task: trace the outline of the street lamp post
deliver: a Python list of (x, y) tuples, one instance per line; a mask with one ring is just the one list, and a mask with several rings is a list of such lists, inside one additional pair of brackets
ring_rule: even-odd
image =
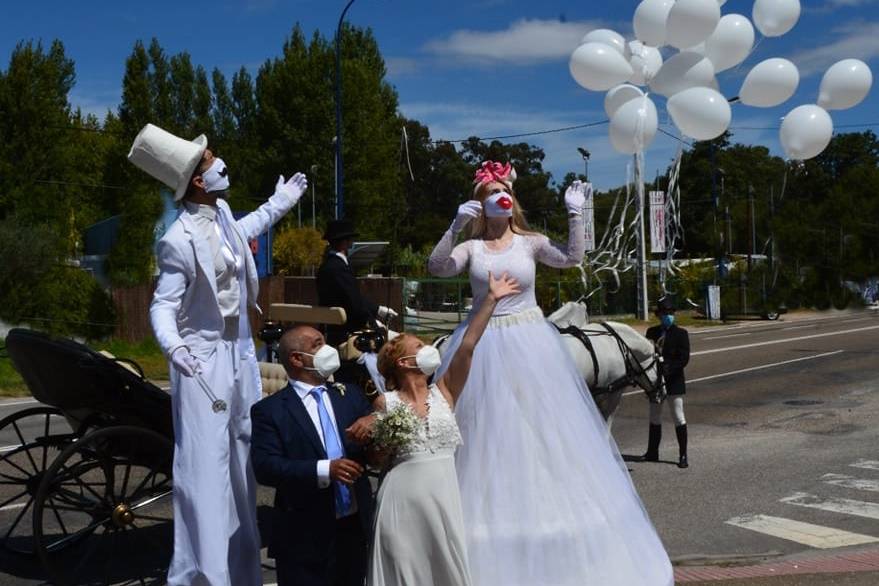
[(580, 153), (584, 161), (584, 176), (588, 182), (588, 164), (591, 154), (586, 148), (577, 147), (578, 152)]
[(316, 188), (316, 174), (318, 169), (318, 165), (312, 164), (310, 168), (312, 187), (312, 227), (316, 228), (315, 210)]
[(343, 178), (342, 137), (342, 94), (341, 79), (342, 75), (341, 66), (341, 37), (343, 21), (348, 10), (355, 0), (349, 0), (341, 14), (338, 23), (335, 42), (335, 58), (336, 64), (335, 87), (336, 138), (335, 142), (336, 176), (336, 218), (344, 218)]

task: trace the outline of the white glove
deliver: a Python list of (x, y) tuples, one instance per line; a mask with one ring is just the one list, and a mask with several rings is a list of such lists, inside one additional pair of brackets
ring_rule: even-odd
[(377, 317), (382, 320), (387, 321), (392, 318), (397, 318), (399, 314), (393, 309), (387, 306), (379, 305), (377, 312)]
[(482, 203), (476, 200), (469, 200), (459, 206), (456, 216), (452, 224), (451, 229), (453, 233), (458, 233), (472, 220), (478, 217), (482, 212)]
[(587, 199), (587, 195), (591, 195), (592, 191), (592, 187), (591, 183), (585, 183), (578, 180), (573, 182), (566, 190), (564, 198), (566, 207), (569, 214), (581, 215)]
[(180, 346), (172, 352), (170, 358), (173, 365), (179, 372), (185, 376), (190, 377), (199, 372), (200, 368), (200, 362), (190, 352), (188, 348), (184, 346)]
[(307, 189), (307, 179), (304, 173), (297, 173), (288, 180), (285, 181), (284, 175), (280, 175), (276, 185), (274, 195), (279, 195), (283, 196), (291, 207), (297, 203)]

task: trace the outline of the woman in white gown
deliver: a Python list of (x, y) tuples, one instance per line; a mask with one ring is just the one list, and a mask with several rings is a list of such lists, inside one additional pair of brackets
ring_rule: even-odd
[(369, 586), (471, 586), (464, 532), (464, 527), (454, 461), (455, 449), (460, 445), (461, 437), (452, 411), (468, 377), (473, 352), (490, 319), (498, 300), (519, 292), (516, 282), (505, 275), (497, 280), (487, 274), (488, 288), (443, 376), (434, 384), (428, 384), (428, 379), (440, 364), (439, 352), (412, 335), (403, 334), (385, 344), (378, 357), (379, 370), (392, 390), (381, 395), (376, 401), (378, 410), (390, 410), (402, 403), (412, 409), (420, 421), (415, 439), (393, 454), (390, 468), (383, 480), (378, 493), (368, 580)]
[[(570, 233), (567, 245), (555, 244), (545, 236), (529, 231), (512, 189), (515, 172), (508, 166), (487, 162), (476, 173), (474, 198), (460, 207), (456, 219), (430, 255), (429, 272), (448, 278), (468, 268), (476, 308), (488, 292), (484, 274), (505, 272), (517, 280), (522, 292), (501, 300), (474, 355), (470, 373), (455, 412), (464, 442), (455, 455), (472, 577), (474, 586), (672, 586), (673, 572), (667, 554), (639, 498), (615, 444), (557, 331), (546, 320), (536, 302), (534, 287), (536, 261), (558, 268), (573, 267), (582, 262), (584, 251), (583, 206), (588, 185), (577, 182), (565, 193)], [(449, 339), (446, 356), (453, 356), (467, 329), (466, 320)], [(472, 238), (455, 246), (456, 235), (469, 223)]]

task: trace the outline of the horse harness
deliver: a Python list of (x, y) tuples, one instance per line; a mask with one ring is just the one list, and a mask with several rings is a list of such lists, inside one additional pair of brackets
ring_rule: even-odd
[(595, 376), (595, 385), (589, 385), (591, 393), (595, 396), (616, 392), (622, 388), (633, 386), (641, 387), (648, 395), (651, 401), (660, 402), (655, 399), (661, 392), (661, 388), (655, 387), (646, 388), (640, 381), (641, 376), (649, 379), (646, 370), (654, 365), (656, 360), (645, 368), (640, 363), (631, 349), (617, 332), (607, 322), (598, 322), (607, 332), (591, 334), (592, 335), (610, 335), (616, 341), (624, 362), (626, 371), (623, 376), (602, 387), (597, 386), (600, 370), (598, 358), (593, 345), (590, 339), (590, 334), (584, 330), (573, 325), (563, 328), (556, 327), (560, 334), (569, 334), (582, 343), (589, 353), (593, 363), (593, 369)]

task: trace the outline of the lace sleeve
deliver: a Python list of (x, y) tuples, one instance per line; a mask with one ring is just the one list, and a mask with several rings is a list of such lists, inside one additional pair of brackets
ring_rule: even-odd
[(553, 241), (544, 235), (532, 237), (532, 245), (536, 260), (554, 268), (569, 268), (579, 265), (583, 261), (585, 249), (585, 234), (582, 216), (577, 215), (569, 218), (569, 238), (566, 246)]
[(463, 271), (469, 261), (470, 251), (470, 241), (466, 241), (456, 246), (454, 244), (456, 234), (451, 230), (447, 230), (432, 252), (428, 261), (428, 270), (432, 275), (440, 277), (449, 277), (457, 275)]

